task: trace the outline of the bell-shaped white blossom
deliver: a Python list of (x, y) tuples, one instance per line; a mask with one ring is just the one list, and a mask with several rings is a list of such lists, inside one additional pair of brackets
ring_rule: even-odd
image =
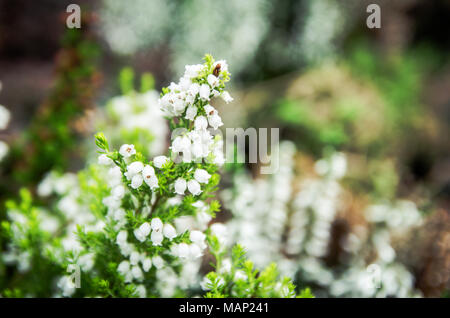
[(189, 247), (189, 257), (192, 259), (196, 259), (204, 255), (201, 248), (196, 244), (190, 244)]
[(131, 184), (130, 184), (133, 189), (137, 189), (142, 185), (144, 180), (142, 175), (141, 174), (137, 174), (133, 176), (131, 180)]
[(206, 242), (205, 244), (206, 236), (203, 232), (194, 230), (196, 231), (190, 231), (190, 237), (189, 237), (192, 242), (196, 244), (202, 249), (206, 248)]
[(135, 154), (136, 154), (136, 152), (135, 148), (133, 144), (125, 144), (120, 147), (119, 152), (124, 158), (128, 158)]
[(222, 98), (227, 104), (233, 101), (234, 100), (229, 93), (230, 92), (224, 91), (221, 95)]
[(196, 169), (195, 173), (194, 171), (194, 176), (195, 180), (196, 180), (200, 183), (208, 184), (206, 183), (208, 183), (211, 176), (206, 170), (202, 169), (198, 168), (200, 169)]
[(158, 156), (153, 159), (153, 163), (155, 167), (161, 169), (164, 165), (170, 161), (171, 160), (167, 157), (162, 155), (163, 156)]
[(198, 110), (196, 106), (195, 105), (191, 105), (186, 109), (186, 113), (185, 118), (189, 120), (194, 121), (195, 117), (197, 114)]
[(145, 241), (145, 240), (150, 233), (151, 229), (150, 225), (148, 222), (144, 222), (139, 228), (135, 229), (134, 232), (135, 237), (141, 242)]
[(189, 180), (187, 183), (187, 187), (189, 191), (190, 192), (194, 195), (198, 195), (202, 193), (202, 191), (199, 182), (195, 180)]
[(151, 221), (151, 228), (153, 231), (160, 232), (163, 228), (163, 223), (160, 218), (153, 218)]
[(111, 165), (113, 163), (112, 159), (111, 159), (105, 154), (101, 154), (98, 158), (98, 163), (101, 165)]
[(136, 251), (133, 251), (130, 255), (130, 264), (133, 265), (137, 265), (140, 260), (140, 253)]
[(119, 199), (119, 200), (123, 198), (125, 194), (125, 187), (121, 185), (117, 185), (112, 189), (111, 194), (114, 198)]
[(153, 245), (156, 246), (161, 246), (163, 241), (164, 237), (161, 231), (152, 231), (151, 236), (151, 240)]
[(124, 230), (123, 230), (119, 232), (116, 238), (116, 243), (119, 245), (123, 244), (127, 242), (127, 237), (128, 233)]
[(215, 128), (213, 129), (218, 129), (219, 127), (223, 125), (223, 123), (221, 117), (217, 114), (213, 115), (208, 117), (208, 121), (211, 127)]
[(152, 258), (152, 263), (154, 267), (155, 265), (155, 268), (160, 269), (164, 267), (164, 263), (165, 263), (162, 257), (158, 255)]
[(184, 195), (187, 187), (187, 183), (186, 180), (182, 178), (178, 178), (175, 182), (174, 186), (175, 190), (175, 194), (176, 193), (180, 195)]
[(138, 280), (139, 281), (143, 279), (143, 273), (140, 267), (136, 265), (131, 268), (131, 273), (134, 279)]
[(206, 117), (202, 116), (198, 116), (195, 120), (194, 124), (195, 130), (203, 130), (207, 129), (208, 125), (208, 121)]
[(189, 151), (191, 144), (191, 140), (186, 136), (177, 136), (174, 140), (172, 144), (171, 148), (174, 153)]
[(178, 257), (183, 258), (188, 258), (189, 256), (189, 245), (185, 243), (181, 243), (177, 245), (176, 246), (175, 252)]
[(163, 235), (167, 238), (171, 240), (177, 236), (177, 234), (175, 229), (171, 224), (166, 223), (163, 227)]
[(211, 91), (209, 85), (205, 84), (203, 84), (200, 86), (199, 95), (202, 100), (208, 100), (209, 102), (210, 96)]
[(158, 179), (156, 176), (154, 168), (149, 165), (146, 165), (143, 170), (142, 173), (143, 178), (147, 185), (152, 189), (157, 188), (158, 186)]
[(142, 267), (145, 272), (148, 272), (152, 266), (152, 259), (148, 257), (147, 257), (143, 259), (142, 263)]
[(130, 178), (142, 171), (144, 167), (144, 165), (143, 163), (139, 161), (135, 161), (127, 166), (127, 177)]
[(219, 85), (220, 82), (219, 78), (212, 74), (209, 74), (207, 78), (207, 81), (209, 85), (213, 88), (214, 88)]

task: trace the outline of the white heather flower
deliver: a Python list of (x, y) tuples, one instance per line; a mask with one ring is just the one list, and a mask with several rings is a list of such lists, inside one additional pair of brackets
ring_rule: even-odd
[(189, 245), (185, 243), (181, 243), (177, 245), (176, 252), (177, 256), (181, 258), (188, 258), (189, 256)]
[(135, 278), (137, 280), (142, 280), (143, 278), (143, 273), (140, 267), (138, 266), (133, 266), (131, 270), (131, 273), (134, 279)]
[(146, 258), (142, 261), (142, 266), (144, 271), (147, 272), (149, 271), (152, 265), (152, 261), (151, 258), (148, 257)]
[(201, 99), (204, 100), (208, 100), (209, 102), (210, 96), (210, 89), (209, 85), (205, 84), (202, 84), (200, 87), (199, 94)]
[(189, 254), (190, 258), (195, 259), (201, 257), (203, 254), (202, 249), (196, 244), (190, 244), (189, 247)]
[(135, 148), (133, 144), (127, 145), (129, 144), (125, 144), (121, 146), (119, 152), (124, 158), (128, 158), (133, 155), (137, 153), (136, 152)]
[(101, 165), (111, 165), (113, 163), (112, 159), (111, 159), (105, 154), (103, 154), (98, 157), (98, 163)]
[(189, 180), (187, 183), (187, 187), (189, 191), (190, 192), (194, 195), (198, 195), (203, 192), (202, 191), (199, 183), (195, 180)]
[(207, 184), (208, 183), (211, 176), (206, 170), (202, 169), (196, 169), (195, 174), (194, 172), (194, 177), (199, 183), (203, 183)]
[(184, 152), (190, 149), (191, 143), (190, 139), (186, 136), (179, 136), (175, 138), (172, 144), (171, 148), (174, 153), (183, 152)]
[(133, 176), (131, 180), (131, 186), (133, 189), (137, 189), (143, 184), (143, 180), (144, 180), (142, 175), (141, 174), (137, 174)]
[(206, 242), (205, 244), (206, 235), (200, 231), (191, 231), (190, 234), (190, 240), (194, 243), (198, 245), (199, 247), (203, 249), (206, 248)]
[(211, 231), (211, 234), (215, 235), (219, 240), (220, 242), (225, 243), (227, 240), (227, 228), (224, 224), (220, 223), (215, 223), (210, 226)]
[(124, 260), (118, 266), (117, 271), (122, 275), (126, 277), (130, 270), (130, 263), (128, 261)]
[(175, 229), (172, 225), (167, 223), (168, 224), (164, 224), (163, 231), (163, 235), (167, 238), (171, 240), (177, 236), (176, 230)]
[(219, 78), (212, 74), (209, 74), (207, 78), (207, 80), (210, 86), (213, 88), (219, 85)]
[(139, 161), (136, 161), (127, 166), (127, 177), (131, 178), (135, 175), (142, 171), (144, 167), (143, 163)]
[(124, 209), (120, 208), (114, 211), (114, 215), (113, 217), (115, 221), (120, 221), (124, 220), (126, 213)]
[(223, 125), (223, 123), (221, 117), (217, 114), (214, 115), (208, 117), (208, 119), (209, 124), (215, 129), (219, 129), (217, 128)]
[(186, 65), (185, 67), (185, 71), (184, 76), (188, 78), (194, 78), (198, 76), (204, 65), (198, 64), (195, 65)]
[(222, 98), (227, 104), (233, 101), (234, 100), (231, 96), (227, 91), (224, 91), (221, 95)]
[(122, 174), (120, 168), (117, 166), (113, 167), (108, 170), (108, 184), (111, 188), (112, 187), (116, 185), (121, 184), (122, 180)]
[(182, 178), (178, 178), (175, 182), (174, 186), (175, 190), (175, 194), (176, 193), (180, 195), (184, 195), (186, 190), (187, 186), (186, 180)]
[(143, 170), (142, 173), (144, 180), (148, 186), (152, 189), (157, 188), (158, 186), (158, 179), (156, 176), (154, 168), (149, 165), (146, 165)]
[(153, 159), (153, 163), (157, 169), (158, 168), (161, 169), (164, 165), (170, 161), (168, 157), (161, 155), (163, 156), (158, 156)]
[(130, 255), (130, 264), (133, 265), (137, 265), (140, 260), (140, 256), (139, 252), (135, 251), (133, 251)]
[(218, 114), (217, 110), (212, 106), (208, 104), (204, 106), (204, 108), (205, 112), (209, 119), (210, 115), (211, 116)]
[(145, 298), (147, 295), (146, 289), (144, 285), (140, 284), (142, 285), (138, 285), (135, 290), (139, 298)]
[(116, 243), (119, 245), (121, 245), (127, 242), (127, 235), (128, 235), (126, 231), (124, 230), (123, 230), (119, 232), (116, 238)]
[(189, 120), (194, 121), (195, 117), (196, 116), (198, 111), (196, 106), (195, 105), (191, 105), (187, 108), (185, 118)]
[(164, 267), (164, 261), (162, 257), (158, 256), (154, 256), (152, 259), (152, 264), (158, 269), (160, 269)]
[(138, 228), (134, 230), (134, 234), (136, 238), (137, 239), (141, 242), (145, 241), (146, 237), (150, 234), (151, 228), (148, 222), (145, 222)]
[(160, 218), (153, 218), (151, 221), (151, 228), (152, 230), (157, 232), (161, 232), (161, 231), (163, 227), (163, 223)]
[(202, 116), (198, 116), (195, 120), (194, 124), (195, 130), (206, 130), (208, 126), (208, 121), (206, 117)]
[(162, 244), (163, 239), (164, 239), (163, 235), (161, 231), (152, 231), (151, 236), (151, 240), (154, 246), (161, 246)]
[(125, 187), (121, 185), (117, 185), (112, 189), (111, 194), (114, 198), (119, 199), (119, 200), (123, 198), (125, 194)]

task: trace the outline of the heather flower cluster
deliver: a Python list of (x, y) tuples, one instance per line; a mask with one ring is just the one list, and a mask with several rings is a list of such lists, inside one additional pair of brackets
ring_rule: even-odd
[[(180, 132), (174, 139), (167, 153), (148, 158), (149, 149), (137, 142), (123, 144), (116, 150), (111, 149), (104, 133), (97, 133), (95, 142), (99, 150), (98, 161), (75, 175), (70, 173), (61, 175), (52, 171), (39, 185), (37, 191), (39, 199), (54, 203), (43, 208), (35, 206), (30, 192), (22, 191), (22, 203), (8, 202), (8, 222), (3, 222), (2, 226), (9, 239), (8, 251), (0, 259), (9, 264), (17, 264), (20, 273), (32, 279), (41, 274), (32, 270), (38, 264), (46, 264), (48, 278), (45, 284), (38, 286), (29, 295), (47, 295), (59, 297), (172, 297), (205, 295), (211, 297), (295, 297), (294, 287), (289, 279), (278, 280), (277, 270), (273, 265), (260, 275), (251, 262), (246, 260), (244, 250), (237, 246), (229, 257), (230, 238), (226, 225), (219, 223), (209, 224), (220, 209), (220, 203), (212, 198), (219, 182), (218, 166), (223, 163), (222, 142), (214, 133), (222, 124), (220, 116), (211, 104), (216, 96), (229, 102), (233, 99), (225, 90), (225, 83), (230, 80), (226, 61), (215, 62), (208, 54), (203, 65), (186, 66), (186, 72), (179, 82), (164, 89), (158, 101), (152, 97), (169, 119), (171, 130)], [(111, 105), (132, 105), (131, 101), (149, 95), (132, 92), (122, 97), (116, 97)], [(200, 268), (208, 252), (215, 257), (214, 271), (203, 277)], [(75, 286), (70, 269), (79, 269), (81, 286)], [(144, 111), (153, 108), (150, 104), (143, 103)], [(20, 291), (5, 291), (5, 295), (13, 295)]]

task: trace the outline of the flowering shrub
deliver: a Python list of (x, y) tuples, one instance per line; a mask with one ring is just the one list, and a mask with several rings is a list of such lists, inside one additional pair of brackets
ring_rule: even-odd
[[(205, 64), (186, 66), (186, 72), (177, 84), (173, 83), (163, 90), (159, 102), (161, 109), (170, 120), (170, 127), (176, 134), (167, 156), (161, 155), (149, 160), (131, 144), (123, 144), (118, 150), (112, 149), (103, 133), (98, 133), (95, 140), (100, 152), (98, 163), (90, 166), (76, 176), (71, 174), (60, 176), (52, 174), (38, 187), (40, 196), (56, 198), (56, 205), (48, 204), (46, 210), (34, 205), (29, 191), (22, 190), (22, 202), (7, 204), (9, 222), (2, 222), (2, 236), (9, 248), (0, 258), (7, 264), (17, 264), (16, 275), (22, 283), (2, 282), (2, 294), (6, 296), (145, 297), (166, 297), (199, 295), (206, 291), (206, 297), (295, 297), (295, 287), (287, 277), (280, 280), (274, 263), (259, 273), (245, 257), (244, 248), (234, 246), (229, 257), (227, 228), (219, 223), (208, 225), (220, 208), (220, 203), (212, 198), (219, 182), (218, 167), (223, 163), (222, 142), (218, 136), (213, 136), (207, 127), (212, 127), (212, 132), (222, 125), (222, 120), (210, 102), (213, 97), (222, 97), (227, 103), (233, 100), (224, 87), (230, 77), (225, 60), (216, 62), (207, 54)], [(215, 259), (214, 269), (201, 281), (200, 269), (208, 244)], [(306, 289), (299, 296), (312, 297)]]
[(342, 248), (342, 255), (334, 264), (329, 261), (330, 245), (336, 243), (336, 239), (333, 235), (333, 227), (338, 219), (342, 219), (343, 206), (352, 201), (347, 198), (342, 182), (347, 172), (347, 159), (343, 153), (335, 152), (314, 163), (315, 177), (305, 177), (295, 171), (295, 146), (292, 142), (284, 141), (280, 144), (280, 171), (266, 179), (261, 178), (254, 180), (243, 172), (236, 173), (232, 187), (221, 192), (225, 207), (231, 211), (234, 216), (226, 223), (233, 243), (238, 242), (246, 247), (249, 258), (260, 268), (276, 262), (281, 273), (291, 278), (298, 285), (308, 284), (313, 287), (314, 294), (326, 297), (405, 297), (420, 296), (420, 292), (414, 286), (414, 277), (395, 249), (395, 239), (410, 234), (423, 223), (423, 217), (412, 201), (400, 200), (393, 202), (377, 202), (368, 206), (363, 212), (361, 224), (352, 224), (347, 235), (341, 237), (338, 243)]

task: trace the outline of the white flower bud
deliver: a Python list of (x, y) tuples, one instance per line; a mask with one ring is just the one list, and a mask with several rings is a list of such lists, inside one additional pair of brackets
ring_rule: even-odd
[(207, 129), (208, 125), (208, 121), (206, 117), (202, 116), (198, 116), (195, 120), (194, 124), (195, 130), (203, 130)]
[(175, 229), (172, 225), (167, 223), (168, 224), (164, 224), (163, 231), (163, 235), (167, 238), (171, 240), (177, 236), (176, 230)]
[(160, 246), (163, 244), (161, 244), (164, 238), (162, 233), (159, 231), (152, 231), (151, 236), (151, 240), (154, 246)]
[(119, 200), (123, 198), (125, 194), (125, 188), (121, 185), (117, 185), (112, 189), (111, 194), (115, 199), (119, 199)]
[(194, 177), (199, 183), (203, 183), (207, 184), (208, 183), (211, 176), (206, 170), (202, 169), (196, 169), (195, 174), (194, 172)]
[(178, 178), (175, 182), (174, 186), (175, 190), (175, 194), (176, 193), (180, 195), (184, 195), (185, 191), (187, 187), (187, 185), (186, 180), (182, 178)]
[(201, 99), (204, 100), (209, 100), (210, 98), (210, 89), (209, 85), (205, 84), (202, 84), (200, 87), (199, 94)]
[(151, 229), (155, 231), (159, 232), (161, 231), (163, 227), (163, 223), (160, 218), (153, 218), (151, 221)]
[(193, 244), (189, 245), (189, 254), (190, 258), (195, 259), (200, 257), (204, 254), (203, 253), (200, 247), (196, 244)]
[(192, 121), (194, 120), (196, 115), (197, 115), (198, 110), (196, 106), (195, 105), (191, 105), (187, 108), (185, 118)]
[(223, 123), (221, 117), (217, 114), (210, 116), (208, 119), (209, 124), (215, 129), (219, 129), (217, 128), (223, 125)]
[(147, 258), (149, 257), (145, 258), (142, 262), (142, 266), (144, 271), (147, 272), (149, 271), (152, 265), (152, 261), (151, 258)]
[(140, 259), (140, 255), (139, 252), (135, 251), (133, 251), (130, 255), (130, 264), (133, 265), (137, 265)]
[(111, 159), (105, 154), (103, 154), (98, 157), (98, 163), (101, 165), (111, 165), (113, 163), (112, 159)]
[(137, 189), (142, 185), (143, 181), (143, 176), (141, 174), (137, 174), (133, 176), (131, 180), (131, 186), (133, 189)]
[(219, 85), (219, 78), (212, 74), (209, 74), (207, 78), (207, 80), (210, 86), (213, 88)]
[(131, 273), (133, 277), (137, 280), (139, 280), (143, 279), (143, 275), (142, 271), (139, 266), (133, 266), (131, 270)]
[(136, 161), (127, 166), (127, 172), (129, 177), (131, 177), (137, 174), (142, 171), (144, 167), (143, 163), (139, 161)]
[(165, 156), (158, 156), (153, 159), (154, 166), (160, 169), (168, 162), (171, 160)]
[(124, 230), (123, 230), (119, 232), (116, 238), (116, 240), (117, 244), (122, 245), (120, 244), (126, 243), (127, 239), (127, 235), (128, 235), (126, 231)]
[(222, 98), (227, 104), (233, 101), (234, 100), (227, 91), (224, 91), (221, 95)]
[(152, 262), (154, 266), (158, 269), (162, 269), (160, 268), (164, 267), (164, 261), (162, 257), (158, 256), (155, 256), (152, 258)]
[(203, 192), (202, 191), (199, 183), (195, 180), (189, 180), (187, 183), (187, 187), (189, 191), (190, 192), (194, 195), (198, 195)]
[(181, 258), (188, 258), (189, 256), (189, 245), (185, 243), (181, 243), (177, 245), (177, 256)]

